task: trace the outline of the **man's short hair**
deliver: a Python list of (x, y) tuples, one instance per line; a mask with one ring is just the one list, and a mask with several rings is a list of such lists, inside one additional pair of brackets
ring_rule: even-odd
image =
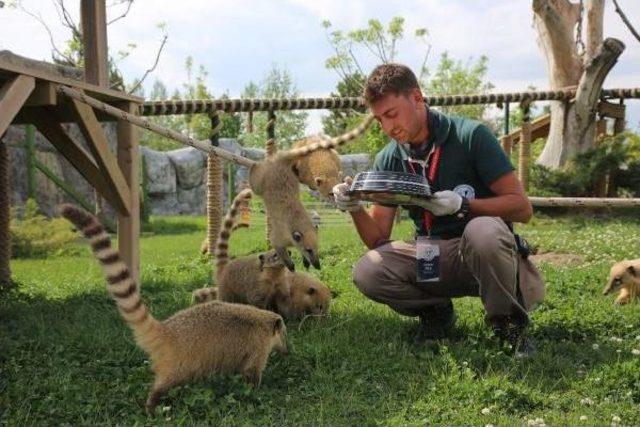
[(385, 96), (389, 94), (399, 95), (408, 93), (419, 86), (416, 76), (410, 68), (404, 65), (395, 63), (380, 64), (371, 72), (367, 79), (363, 95), (366, 102), (369, 105), (381, 99)]

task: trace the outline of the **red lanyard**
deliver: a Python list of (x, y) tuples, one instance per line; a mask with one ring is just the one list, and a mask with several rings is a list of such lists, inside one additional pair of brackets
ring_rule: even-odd
[[(437, 170), (439, 166), (441, 154), (441, 146), (437, 146), (430, 151), (427, 157), (428, 170), (427, 179), (430, 186), (434, 181), (436, 176)], [(424, 211), (423, 224), (426, 231), (429, 233), (433, 224), (434, 218), (433, 214), (429, 211), (425, 209)], [(417, 174), (413, 166), (409, 160), (408, 165), (412, 173)], [(425, 167), (427, 166), (425, 163)]]

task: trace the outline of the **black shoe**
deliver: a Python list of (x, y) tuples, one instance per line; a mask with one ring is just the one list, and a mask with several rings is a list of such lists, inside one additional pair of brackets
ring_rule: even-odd
[(491, 324), (495, 335), (503, 342), (509, 345), (515, 357), (520, 358), (526, 358), (534, 354), (536, 350), (532, 340), (527, 334), (526, 330), (528, 323), (527, 319), (519, 319), (509, 316), (500, 316), (491, 319)]
[(456, 320), (456, 316), (452, 302), (448, 302), (431, 306), (424, 310), (419, 316), (419, 322), (418, 329), (413, 340), (414, 344), (422, 344), (428, 341), (442, 339), (448, 336), (455, 324)]

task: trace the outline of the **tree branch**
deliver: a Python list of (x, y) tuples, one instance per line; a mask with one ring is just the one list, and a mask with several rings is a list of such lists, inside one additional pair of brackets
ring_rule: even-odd
[(157, 66), (162, 51), (165, 45), (168, 38), (169, 37), (165, 34), (162, 41), (157, 53), (154, 64), (151, 68), (147, 70), (143, 76), (134, 86), (129, 92), (130, 94), (134, 92), (142, 83), (146, 78)]
[(638, 33), (629, 21), (626, 16), (618, 5), (617, 0), (613, 0), (613, 2), (615, 6), (615, 10), (620, 16), (622, 20), (637, 40), (640, 41), (640, 36)]
[(125, 0), (128, 4), (127, 8), (124, 13), (117, 17), (107, 22), (107, 25), (110, 25), (115, 22), (127, 16), (129, 12), (134, 1), (135, 0)]
[(81, 32), (69, 13), (64, 4), (64, 0), (56, 0), (60, 8), (62, 13), (63, 23), (66, 26), (71, 30), (73, 35), (79, 40), (83, 40)]
[(52, 48), (57, 55), (65, 60), (70, 64), (74, 64), (75, 62), (72, 58), (66, 55), (58, 49), (55, 44), (51, 29), (49, 27), (45, 22), (42, 17), (38, 14), (31, 12), (22, 6), (22, 4), (19, 4), (19, 7), (22, 11), (38, 21), (45, 29), (49, 35), (50, 41)]

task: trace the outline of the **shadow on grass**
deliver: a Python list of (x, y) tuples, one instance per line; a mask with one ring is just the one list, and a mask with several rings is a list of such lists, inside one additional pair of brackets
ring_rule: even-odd
[[(509, 413), (520, 413), (543, 407), (546, 403), (541, 396), (566, 390), (583, 378), (576, 367), (587, 373), (609, 363), (616, 354), (614, 349), (593, 350), (591, 340), (597, 334), (587, 326), (573, 325), (569, 328), (550, 322), (538, 324), (533, 332), (540, 351), (525, 361), (513, 358), (494, 341), (482, 322), (467, 316), (458, 325), (453, 339), (443, 340), (434, 348), (416, 348), (408, 343), (417, 322), (377, 308), (370, 312), (371, 305), (363, 305), (322, 318), (287, 324), (291, 353), (288, 357), (272, 356), (265, 371), (262, 387), (256, 392), (236, 376), (214, 377), (179, 388), (170, 393), (164, 404), (172, 407), (171, 415), (174, 422), (197, 423), (231, 420), (235, 423), (314, 423), (313, 414), (325, 414), (324, 423), (378, 422), (413, 401), (431, 398), (447, 402), (469, 392), (498, 405)], [(136, 347), (130, 333), (107, 295), (98, 291), (57, 300), (22, 294), (19, 285), (2, 296), (0, 311), (3, 362), (0, 368), (0, 402), (6, 409), (3, 416), (8, 422), (38, 423), (52, 419), (65, 423), (154, 421), (143, 416), (142, 407), (152, 376), (143, 352)], [(188, 305), (188, 290), (201, 286), (196, 283), (176, 287), (170, 280), (143, 284), (143, 296), (156, 318), (163, 319)], [(305, 404), (298, 410), (282, 411), (294, 398)], [(631, 356), (616, 355), (623, 362)]]
[(193, 218), (189, 221), (184, 220), (180, 221), (173, 218), (153, 217), (143, 231), (147, 231), (157, 235), (171, 235), (191, 233), (199, 231), (206, 231), (206, 226), (203, 226), (198, 220), (198, 218)]

